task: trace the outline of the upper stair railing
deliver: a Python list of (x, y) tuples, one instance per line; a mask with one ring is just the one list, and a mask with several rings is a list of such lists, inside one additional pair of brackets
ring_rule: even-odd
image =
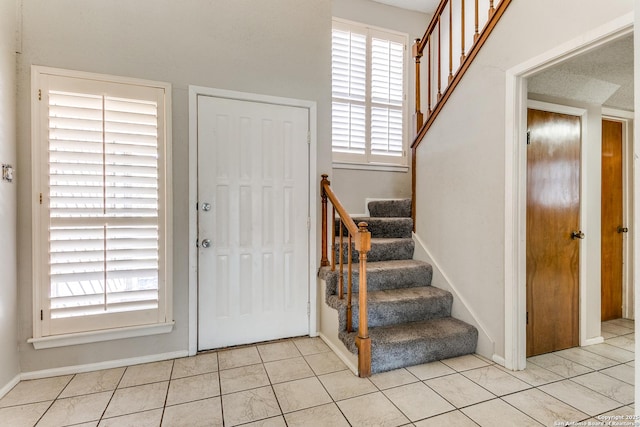
[[(413, 47), (413, 56), (415, 60), (416, 92), (414, 122), (416, 126), (416, 136), (412, 144), (413, 202), (412, 211), (415, 217), (415, 198), (416, 150), (439, 113), (484, 43), (511, 2), (511, 0), (441, 0), (423, 37), (415, 40)], [(426, 93), (426, 116), (421, 109), (421, 101)], [(427, 60), (426, 72), (421, 69), (421, 62)], [(426, 80), (426, 88), (420, 84), (422, 79)]]
[[(331, 266), (332, 271), (336, 271), (336, 254), (338, 259), (339, 268), (338, 285), (338, 297), (344, 300), (344, 256), (343, 252), (344, 244), (344, 228), (347, 232), (347, 322), (346, 326), (347, 332), (352, 332), (352, 246), (355, 238), (355, 250), (359, 252), (359, 316), (358, 335), (356, 339), (356, 345), (358, 349), (358, 373), (360, 377), (368, 377), (371, 373), (371, 344), (368, 331), (367, 296), (367, 255), (371, 247), (371, 234), (367, 228), (367, 223), (361, 222), (357, 225), (342, 205), (330, 186), (329, 176), (323, 173), (321, 183), (322, 223), (322, 251), (321, 266)], [(328, 202), (332, 203), (331, 246), (332, 254), (330, 262), (327, 255), (328, 244)], [(336, 252), (336, 228), (338, 228), (339, 247)], [(339, 224), (335, 223), (337, 218)]]

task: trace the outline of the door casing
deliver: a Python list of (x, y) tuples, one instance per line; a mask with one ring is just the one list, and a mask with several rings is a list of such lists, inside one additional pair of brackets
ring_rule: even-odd
[(189, 330), (188, 349), (189, 355), (195, 355), (197, 351), (197, 319), (198, 253), (196, 244), (198, 230), (196, 205), (198, 200), (197, 187), (197, 98), (201, 95), (305, 108), (309, 111), (309, 163), (308, 167), (309, 179), (309, 218), (310, 223), (309, 246), (309, 326), (310, 336), (317, 336), (317, 297), (315, 292), (317, 265), (317, 242), (318, 228), (316, 203), (318, 183), (316, 166), (317, 162), (317, 109), (316, 102), (312, 101), (278, 97), (197, 86), (189, 86), (189, 208), (188, 238), (189, 242), (189, 299), (188, 306)]

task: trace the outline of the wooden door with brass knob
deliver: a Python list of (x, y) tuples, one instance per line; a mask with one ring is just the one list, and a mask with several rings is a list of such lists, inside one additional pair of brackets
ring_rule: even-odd
[(624, 233), (628, 231), (623, 223), (623, 195), (622, 148), (623, 127), (621, 122), (609, 120), (602, 120), (602, 199), (601, 206), (602, 212), (601, 239), (601, 321), (622, 318), (622, 300), (623, 242)]
[(528, 109), (527, 179), (527, 330), (527, 356), (545, 353), (575, 346), (579, 344), (579, 253), (580, 243), (585, 236), (580, 229), (580, 179), (581, 121), (580, 117), (544, 111)]

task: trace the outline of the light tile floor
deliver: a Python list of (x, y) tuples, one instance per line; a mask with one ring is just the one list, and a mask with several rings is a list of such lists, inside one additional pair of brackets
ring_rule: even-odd
[(193, 357), (39, 380), (22, 381), (0, 401), (0, 426), (20, 427), (25, 426), (190, 426), (418, 426), (555, 426), (560, 421), (596, 425), (607, 417), (634, 415), (634, 322), (618, 319), (601, 324), (605, 343), (582, 348), (575, 348), (529, 358), (526, 371), (511, 372), (475, 354), (389, 372), (362, 379), (355, 377), (319, 338), (299, 338), (200, 354)]

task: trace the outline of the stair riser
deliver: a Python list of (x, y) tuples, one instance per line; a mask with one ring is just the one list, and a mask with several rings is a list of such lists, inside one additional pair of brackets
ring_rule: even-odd
[[(368, 224), (367, 230), (371, 232), (371, 238), (412, 238), (413, 222), (411, 218), (353, 218), (356, 223), (365, 222)], [(346, 238), (348, 234), (347, 228), (343, 226), (343, 236)], [(336, 236), (339, 236), (339, 222), (336, 226)]]
[[(380, 344), (372, 337), (372, 364), (371, 369), (372, 373), (378, 373), (409, 366), (417, 365), (435, 361), (475, 353), (478, 334), (476, 327), (468, 325), (455, 333), (427, 340), (421, 339), (400, 343)], [(352, 353), (357, 354), (357, 350), (354, 339), (356, 334), (352, 333), (340, 332), (338, 337)]]
[(368, 207), (371, 217), (411, 217), (411, 199), (403, 199), (401, 200), (389, 200), (373, 201), (368, 203)]
[[(391, 303), (370, 303), (368, 307), (368, 323), (369, 327), (374, 327), (392, 325), (394, 324), (429, 320), (437, 318), (450, 317), (453, 298), (450, 294), (446, 296), (435, 298), (429, 298), (406, 301), (399, 301)], [(359, 322), (359, 304), (352, 304), (352, 321), (353, 329), (357, 330)], [(339, 330), (346, 330), (346, 307), (344, 310), (340, 310), (340, 325), (344, 322), (345, 327)]]
[[(379, 270), (367, 271), (367, 290), (371, 291), (422, 286), (430, 286), (432, 277), (432, 267), (429, 265), (421, 265), (416, 267), (390, 270)], [(329, 295), (333, 295), (337, 294), (338, 280), (339, 273), (336, 273), (327, 278), (327, 291)], [(353, 275), (352, 280), (353, 292), (359, 292), (359, 280), (358, 263), (353, 266)], [(347, 290), (347, 270), (345, 265), (343, 276), (345, 294)]]
[(469, 330), (466, 334), (462, 334), (428, 342), (418, 341), (401, 345), (387, 346), (380, 346), (372, 345), (372, 365), (371, 369), (372, 373), (378, 373), (409, 366), (417, 365), (464, 355), (475, 353), (478, 335), (477, 330), (474, 328)]
[[(412, 239), (408, 239), (400, 241), (396, 241), (392, 243), (382, 243), (372, 242), (371, 250), (368, 252), (367, 257), (368, 262), (374, 262), (392, 260), (397, 260), (412, 259), (414, 254), (415, 244)], [(355, 249), (355, 244), (352, 242), (352, 263), (359, 263), (359, 253)], [(344, 242), (343, 245), (343, 263), (348, 263), (348, 243)], [(339, 261), (339, 242), (335, 247), (335, 258), (337, 264)]]

